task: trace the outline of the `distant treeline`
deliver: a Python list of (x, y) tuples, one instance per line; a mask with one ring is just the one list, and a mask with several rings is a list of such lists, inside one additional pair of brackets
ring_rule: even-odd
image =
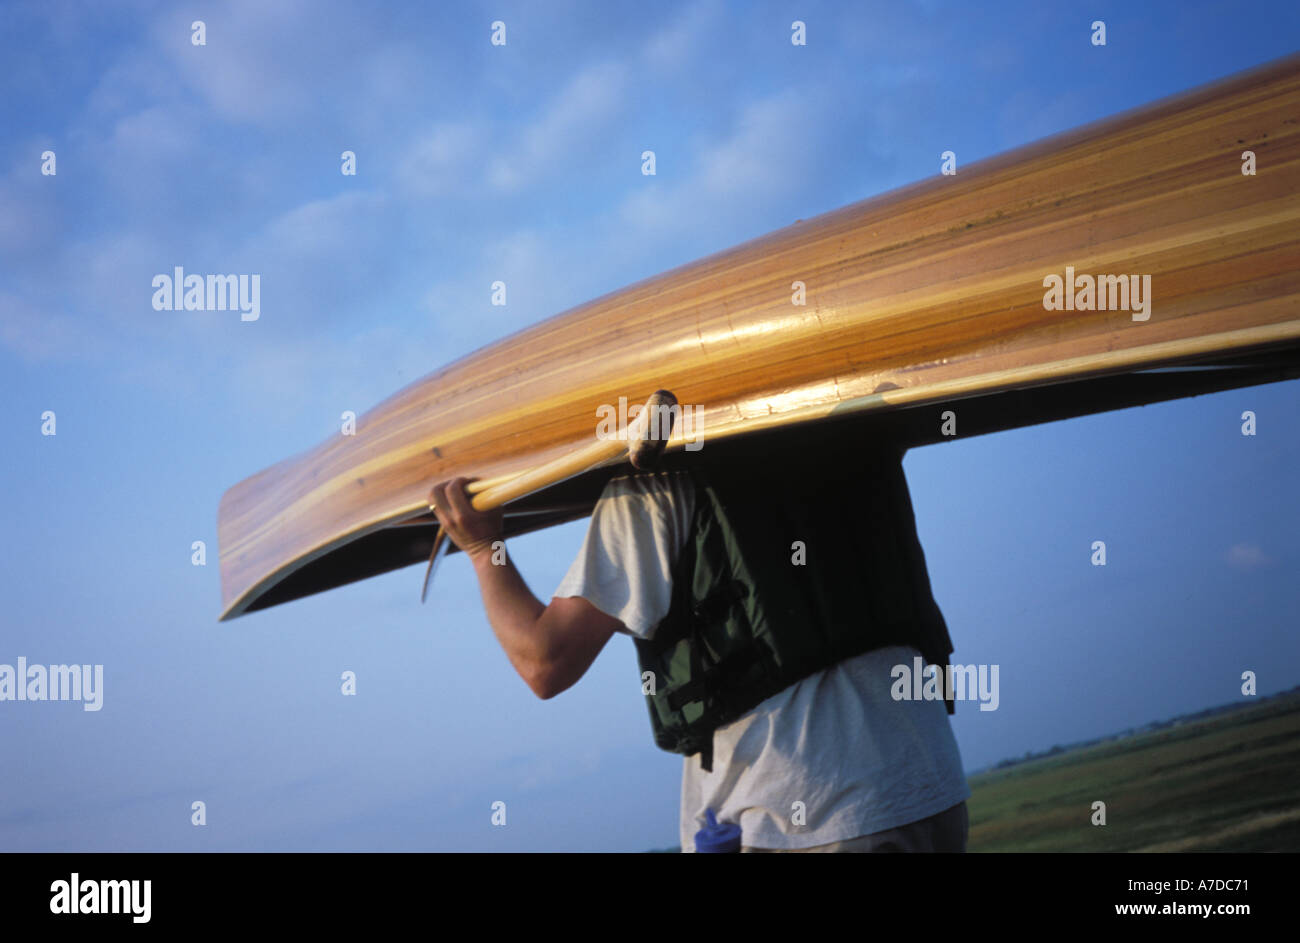
[(1003, 759), (993, 766), (974, 771), (971, 775), (991, 769), (999, 770), (1027, 762), (1126, 738), (1137, 734), (1157, 731), (1250, 707), (1275, 699), (1300, 695), (1300, 686), (1273, 695), (1251, 698), (1204, 709), (1200, 711), (1146, 724), (1140, 727), (1132, 727), (1120, 732), (1064, 745), (1053, 745), (1049, 750), (1037, 752), (1028, 751), (1021, 757)]

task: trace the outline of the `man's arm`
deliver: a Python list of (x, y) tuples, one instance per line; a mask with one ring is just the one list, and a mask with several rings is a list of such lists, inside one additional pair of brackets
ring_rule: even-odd
[(548, 699), (572, 686), (583, 675), (615, 631), (623, 629), (622, 623), (580, 597), (556, 598), (544, 606), (529, 589), (508, 555), (502, 565), (493, 565), (492, 542), (501, 539), (502, 511), (479, 512), (472, 507), (463, 487), (469, 479), (459, 478), (435, 485), (431, 496), (436, 515), (452, 540), (469, 556), (476, 573), (489, 622), (513, 667), (539, 698)]

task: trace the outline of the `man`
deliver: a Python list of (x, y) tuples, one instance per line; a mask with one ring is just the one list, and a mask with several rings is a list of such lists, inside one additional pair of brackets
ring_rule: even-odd
[(549, 699), (577, 682), (615, 632), (635, 639), (657, 744), (685, 755), (681, 801), (681, 847), (688, 852), (710, 809), (719, 821), (740, 824), (744, 851), (964, 851), (968, 827), (965, 800), (970, 796), (944, 701), (896, 699), (898, 666), (910, 668), (918, 655), (942, 670), (953, 647), (933, 599), (897, 448), (856, 444), (815, 429), (734, 449), (713, 460), (678, 455), (678, 470), (618, 475), (610, 479), (595, 507), (583, 547), (548, 605), (535, 598), (512, 563), (493, 565), (493, 543), (501, 537), (501, 513), (472, 510), (461, 478), (437, 484), (430, 498), (448, 535), (473, 561), (490, 624), (514, 667), (539, 697)]

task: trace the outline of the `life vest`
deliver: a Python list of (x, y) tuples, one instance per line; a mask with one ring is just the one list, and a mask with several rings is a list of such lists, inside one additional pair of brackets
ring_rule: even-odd
[(941, 671), (953, 649), (944, 619), (933, 597), (898, 448), (825, 442), (721, 465), (700, 459), (683, 466), (696, 485), (692, 526), (674, 568), (670, 609), (649, 640), (635, 639), (656, 745), (688, 756), (701, 751), (704, 769), (711, 769), (713, 730), (734, 720), (793, 683), (860, 653), (892, 645), (912, 646)]

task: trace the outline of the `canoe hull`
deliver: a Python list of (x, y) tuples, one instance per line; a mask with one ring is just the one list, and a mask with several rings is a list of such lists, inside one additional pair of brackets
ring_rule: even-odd
[[(588, 443), (597, 430), (598, 410), (666, 388), (694, 410), (703, 444), (838, 416), (883, 412), (1131, 374), (1167, 364), (1289, 349), (1300, 339), (1300, 55), (1268, 66), (807, 221), (605, 296), (482, 349), (404, 389), (360, 418), (355, 436), (340, 436), (233, 486), (222, 499), (219, 514), (224, 619), (288, 598), (286, 580), (322, 588), (370, 575), (356, 541), (402, 543), (379, 533), (425, 512), (430, 483), (452, 476), (506, 477)], [(1044, 279), (1068, 272), (1090, 275), (1136, 275), (1150, 285), (1149, 317), (1136, 321), (1132, 310), (1049, 310)], [(404, 565), (426, 538), (416, 527), (384, 568)], [(1240, 173), (1245, 149), (1256, 153), (1256, 175)], [(530, 530), (566, 518), (552, 515), (517, 525)], [(299, 572), (316, 567), (314, 584)]]

